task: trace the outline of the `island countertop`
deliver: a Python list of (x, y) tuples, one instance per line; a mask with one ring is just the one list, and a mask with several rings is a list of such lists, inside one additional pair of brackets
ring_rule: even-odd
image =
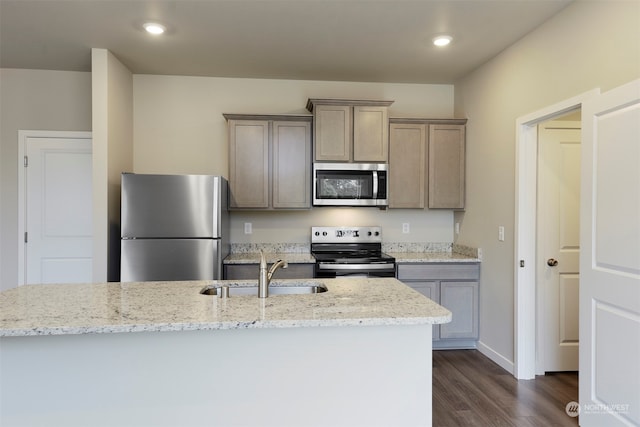
[(451, 312), (395, 279), (328, 279), (274, 280), (271, 286), (286, 286), (302, 282), (306, 285), (324, 285), (328, 292), (306, 295), (274, 295), (262, 300), (254, 296), (233, 296), (227, 299), (200, 294), (200, 290), (207, 286), (245, 286), (253, 283), (246, 281), (197, 281), (79, 284), (23, 285), (0, 293), (0, 336), (18, 336), (166, 331), (262, 328), (431, 324), (446, 323), (451, 320)]

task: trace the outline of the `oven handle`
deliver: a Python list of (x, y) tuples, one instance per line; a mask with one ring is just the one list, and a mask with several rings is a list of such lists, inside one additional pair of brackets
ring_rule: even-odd
[(322, 263), (318, 263), (319, 270), (383, 270), (387, 270), (395, 268), (394, 264), (387, 264), (389, 263), (381, 264), (338, 264)]

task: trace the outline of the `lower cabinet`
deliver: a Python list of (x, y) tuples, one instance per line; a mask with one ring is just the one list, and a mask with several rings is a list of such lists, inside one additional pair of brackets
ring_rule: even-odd
[[(259, 276), (259, 264), (226, 264), (224, 267), (224, 280), (257, 280)], [(314, 263), (298, 263), (294, 264), (290, 263), (286, 269), (280, 268), (274, 274), (273, 279), (308, 279), (313, 278), (314, 272)]]
[(433, 326), (433, 348), (476, 348), (476, 342), (479, 337), (479, 289), (480, 267), (479, 263), (398, 263), (397, 270), (398, 279), (412, 288), (448, 309), (452, 312), (452, 322), (445, 324)]

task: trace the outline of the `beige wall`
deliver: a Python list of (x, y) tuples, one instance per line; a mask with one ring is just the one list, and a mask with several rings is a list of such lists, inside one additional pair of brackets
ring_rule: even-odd
[[(134, 75), (134, 171), (140, 173), (194, 173), (228, 175), (227, 128), (222, 113), (309, 114), (305, 107), (308, 98), (342, 98), (395, 100), (390, 109), (390, 116), (445, 118), (453, 117), (453, 85), (426, 85), (246, 79), (144, 75)], [(425, 242), (451, 242), (453, 238), (453, 215), (451, 211), (407, 210), (382, 211), (369, 208), (347, 209), (315, 208), (311, 211), (278, 213), (268, 212), (234, 212), (231, 221), (231, 242), (244, 243), (309, 242), (311, 225), (382, 225), (386, 241)], [(244, 222), (253, 222), (253, 234), (245, 235), (243, 231)], [(402, 222), (409, 222), (413, 233), (401, 234)]]
[(65, 72), (40, 70), (0, 69), (0, 291), (17, 285), (18, 275), (17, 253), (18, 243), (18, 220), (17, 216), (19, 163), (18, 156), (18, 130), (91, 131), (91, 74), (84, 72)]
[[(514, 249), (515, 181), (515, 124), (517, 118), (596, 88), (608, 90), (640, 76), (640, 1), (578, 1), (573, 3), (553, 18), (492, 60), (457, 83), (455, 87), (456, 116), (467, 117), (467, 210), (457, 215), (455, 221), (462, 223), (458, 243), (482, 247), (483, 255), (480, 318), (481, 349), (507, 363), (514, 362), (514, 280), (515, 268)], [(505, 242), (498, 242), (498, 225), (505, 225)]]
[[(453, 86), (234, 79), (132, 75), (113, 55), (102, 49), (93, 49), (93, 73), (2, 69), (0, 75), (2, 133), (0, 171), (2, 178), (0, 189), (0, 289), (17, 286), (17, 130), (93, 130), (94, 160), (95, 281), (107, 279), (109, 260), (112, 267), (117, 256), (119, 215), (119, 173), (134, 170), (141, 173), (202, 173), (227, 175), (226, 125), (222, 112), (267, 113), (308, 113), (304, 108), (308, 97), (364, 98), (396, 100), (390, 111), (393, 116), (422, 117), (453, 117)], [(308, 242), (310, 225), (380, 225), (384, 227), (386, 241), (415, 241), (452, 242), (452, 212), (415, 210), (383, 211), (375, 209), (319, 208), (311, 211), (276, 213), (271, 212), (249, 213), (236, 212), (233, 216), (231, 238), (235, 242)], [(253, 222), (254, 233), (248, 236), (243, 233), (243, 222)], [(401, 234), (402, 222), (411, 223), (412, 234)]]
[(93, 278), (95, 282), (119, 280), (120, 250), (120, 176), (123, 171), (130, 171), (133, 164), (133, 74), (109, 52), (103, 49), (92, 49), (93, 166), (94, 248)]

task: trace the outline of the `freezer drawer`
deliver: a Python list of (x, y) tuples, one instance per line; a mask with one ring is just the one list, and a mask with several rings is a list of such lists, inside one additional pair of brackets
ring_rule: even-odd
[(124, 173), (122, 177), (122, 223), (121, 237), (133, 238), (221, 238), (221, 215), (226, 214), (226, 183), (221, 177), (202, 175), (153, 175)]
[(200, 280), (222, 280), (222, 255), (220, 249), (220, 241), (216, 239), (132, 239), (130, 240), (121, 240), (121, 282), (142, 281)]

